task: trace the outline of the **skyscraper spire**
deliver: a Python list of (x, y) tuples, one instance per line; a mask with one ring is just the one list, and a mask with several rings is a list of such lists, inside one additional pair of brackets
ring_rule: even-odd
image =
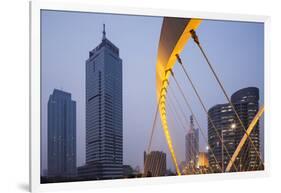
[(190, 129), (193, 130), (194, 128), (193, 116), (191, 114), (190, 119)]
[(105, 40), (106, 38), (105, 25), (104, 23), (103, 26), (103, 36), (102, 40)]

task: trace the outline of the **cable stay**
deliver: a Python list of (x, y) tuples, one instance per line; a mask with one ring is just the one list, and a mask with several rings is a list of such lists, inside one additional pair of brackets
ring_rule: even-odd
[[(246, 132), (242, 138), (235, 151), (233, 155), (232, 156), (231, 160), (235, 160), (239, 153), (245, 143), (247, 139), (247, 135), (248, 136), (246, 133), (250, 134), (252, 130), (253, 130), (259, 119), (262, 115), (264, 111), (264, 106), (262, 106), (259, 110), (250, 124)], [(229, 162), (227, 168), (225, 169), (229, 172), (232, 166), (232, 162)]]
[[(176, 115), (176, 119), (180, 124), (184, 132), (188, 132), (188, 131), (184, 124), (180, 118), (178, 111), (176, 109), (178, 108), (175, 108), (175, 106), (172, 100), (171, 95), (170, 96), (170, 103), (172, 104), (167, 103), (169, 108), (174, 112), (172, 113)], [(193, 167), (194, 173), (196, 173), (196, 171), (194, 169)], [(202, 171), (198, 171), (201, 173), (202, 175)], [(193, 150), (195, 150), (194, 148)]]
[[(154, 118), (150, 134), (149, 142), (147, 150), (147, 154), (149, 154), (151, 149), (152, 139), (153, 141), (153, 136), (155, 131), (157, 119), (159, 110), (159, 106), (160, 98), (157, 104), (156, 109), (154, 116)], [(144, 172), (145, 171), (146, 165), (146, 158), (144, 161)], [(143, 174), (144, 176), (145, 174), (145, 172)]]
[[(182, 109), (182, 107), (179, 102), (175, 94), (174, 93), (173, 89), (172, 88), (171, 86), (170, 88), (171, 92), (170, 92), (175, 100), (177, 104), (181, 110), (182, 113), (185, 118), (186, 122), (188, 123), (187, 119), (186, 118), (185, 114)], [(196, 123), (198, 126), (200, 129), (199, 129), (201, 134), (205, 137), (203, 131), (202, 133), (200, 125), (197, 124), (197, 123), (198, 123), (196, 118), (191, 109), (190, 113), (191, 111), (191, 116), (195, 119)], [(208, 143), (205, 139), (204, 137), (204, 139), (206, 144), (208, 144)], [(212, 170), (211, 173), (213, 173), (213, 170), (210, 168)], [(189, 131), (187, 130), (186, 130), (187, 132)], [(199, 145), (199, 140), (198, 143)]]
[[(171, 132), (173, 128), (175, 130), (176, 127), (177, 129), (176, 124), (179, 128), (181, 126), (182, 127), (181, 123), (180, 125), (179, 123), (180, 123), (178, 119), (175, 119), (171, 117), (169, 118), (171, 129), (172, 127)], [(173, 111), (170, 104), (169, 103), (165, 103), (167, 104), (167, 113), (170, 113), (168, 112), (169, 110)], [(178, 144), (174, 143), (175, 154), (176, 154), (177, 146), (177, 145)]]
[[(174, 109), (176, 109), (172, 102), (171, 98), (170, 100), (171, 102), (171, 106), (170, 103), (167, 103), (168, 106), (171, 111), (173, 111), (173, 114), (176, 114), (176, 119), (171, 119), (171, 122), (174, 124), (172, 124), (174, 127), (175, 129), (175, 123), (174, 125), (175, 121), (173, 120), (177, 120), (177, 122), (178, 124), (176, 124), (181, 126), (184, 132), (188, 130), (186, 129), (185, 128), (184, 124), (180, 121), (178, 120), (181, 120), (177, 117), (179, 117), (177, 111)], [(195, 168), (192, 167), (193, 173), (196, 174), (196, 172)], [(202, 174), (203, 174), (202, 171), (198, 171)], [(178, 123), (182, 123), (180, 124)], [(193, 150), (195, 150), (194, 148)]]
[[(201, 134), (202, 135), (205, 142), (208, 146), (211, 153), (214, 157), (216, 163), (219, 168), (219, 169), (222, 173), (222, 170), (218, 161), (219, 160), (217, 160), (212, 147), (209, 145), (208, 140), (205, 134), (204, 133), (202, 128), (198, 120), (196, 115), (195, 115), (191, 106), (187, 99), (187, 97), (185, 96), (183, 91), (177, 80), (176, 80), (173, 72), (172, 76), (175, 82), (178, 89), (179, 89), (180, 93), (182, 96), (189, 110), (195, 121), (195, 122), (197, 125)], [(176, 97), (172, 88), (171, 86), (170, 89), (173, 96), (176, 98)], [(213, 169), (212, 168), (211, 166), (210, 168), (212, 173), (214, 173)]]
[(148, 147), (147, 151), (149, 154), (150, 151), (153, 137), (156, 126), (157, 119), (159, 110), (159, 102), (158, 102), (155, 113), (153, 122), (151, 130), (150, 138)]
[(199, 128), (199, 130), (202, 135), (204, 139), (208, 145), (210, 151), (213, 155), (216, 163), (219, 164), (216, 166), (218, 166), (220, 171), (223, 172), (223, 171), (214, 153), (213, 148), (209, 145), (208, 140), (205, 134), (204, 133), (202, 128), (201, 125), (200, 125), (198, 120), (194, 113), (190, 104), (187, 99), (187, 98), (184, 93), (180, 85), (175, 77), (174, 73), (172, 73), (172, 76), (185, 102), (188, 108), (191, 113), (192, 117), (193, 116), (196, 123)]
[(183, 114), (184, 120), (184, 121), (187, 125), (189, 121), (188, 120), (186, 115), (185, 117), (185, 113), (177, 98), (173, 92), (173, 90), (171, 86), (170, 88), (171, 92), (169, 93), (171, 93), (173, 98), (175, 99), (176, 103), (179, 108), (181, 113)]
[[(207, 56), (204, 51), (201, 45), (198, 37), (195, 31), (195, 30), (192, 29), (190, 32), (192, 38), (196, 44), (199, 48), (205, 59), (210, 69), (221, 89), (222, 90), (225, 97), (230, 105), (236, 116), (244, 131), (247, 136), (248, 139), (249, 137), (250, 142), (253, 147), (255, 152), (258, 156), (260, 163), (263, 164), (260, 154), (257, 150), (257, 149), (250, 136), (251, 135), (248, 135), (247, 131), (235, 108), (228, 95), (222, 83), (218, 77), (218, 76), (215, 71)], [(177, 57), (179, 62), (183, 67), (183, 65), (181, 62), (181, 60), (178, 54), (177, 53)]]
[[(232, 162), (231, 157), (224, 143), (223, 142), (222, 138), (218, 131), (218, 130), (213, 122), (213, 121), (210, 117), (208, 113), (208, 111), (206, 107), (203, 102), (203, 101), (198, 92), (194, 84), (182, 63), (181, 59), (177, 53), (176, 55), (177, 59), (184, 72), (184, 73), (188, 79), (189, 83), (191, 84), (192, 88), (194, 91), (200, 103), (203, 108), (203, 109), (208, 117), (208, 119), (210, 122), (215, 131), (215, 132), (221, 143), (223, 148), (226, 151), (227, 155)], [(236, 171), (237, 171), (237, 168), (234, 162), (233, 165), (234, 166)], [(173, 74), (172, 72), (172, 76), (175, 77)]]

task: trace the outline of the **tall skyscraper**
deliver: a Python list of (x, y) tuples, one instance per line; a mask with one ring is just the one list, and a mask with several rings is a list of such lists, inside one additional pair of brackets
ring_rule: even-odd
[[(231, 96), (231, 100), (234, 105), (237, 112), (240, 118), (246, 129), (247, 129), (253, 119), (259, 110), (259, 89), (254, 87), (249, 87), (237, 91)], [(262, 169), (259, 156), (257, 155), (257, 151), (260, 155), (260, 128), (258, 121), (250, 136), (252, 144), (248, 138), (240, 155), (239, 160), (237, 160), (236, 164), (239, 169), (243, 171)], [(238, 122), (237, 123), (241, 139), (245, 132)], [(252, 143), (255, 145), (253, 147)]]
[(158, 151), (151, 151), (151, 152), (147, 154), (148, 153), (144, 152), (144, 175), (148, 177), (163, 176), (166, 174), (166, 155), (164, 152)]
[(194, 168), (197, 164), (199, 151), (199, 133), (198, 129), (195, 129), (193, 120), (193, 116), (190, 116), (190, 128), (188, 132), (185, 137), (185, 141), (186, 159), (186, 164), (188, 164), (190, 166), (194, 166)]
[(105, 26), (104, 25), (102, 41), (96, 48), (89, 52), (89, 57), (86, 62), (86, 168), (83, 173), (86, 173), (89, 178), (109, 179), (122, 177), (123, 173), (123, 141), (122, 100), (122, 61), (119, 56), (119, 49), (106, 38)]
[(71, 99), (71, 94), (60, 90), (54, 89), (53, 93), (50, 95), (48, 103), (48, 160), (48, 177), (72, 177), (76, 175), (76, 102)]
[[(240, 136), (234, 131), (236, 123), (235, 115), (232, 109), (230, 104), (219, 104), (209, 109), (208, 113), (210, 118), (208, 121), (208, 139), (209, 147), (212, 148), (214, 155), (209, 151), (209, 162), (210, 166), (214, 171), (218, 172), (222, 169), (224, 171), (230, 159), (235, 150), (236, 145), (236, 141), (238, 141)], [(211, 119), (216, 128), (214, 128), (210, 120)], [(228, 153), (224, 150), (227, 149)], [(223, 142), (224, 146), (221, 146)]]
[[(224, 172), (230, 159), (243, 136), (245, 132), (230, 104), (222, 104), (216, 105), (209, 109), (208, 113), (210, 118), (213, 122), (217, 130), (217, 133), (209, 119), (208, 124), (208, 141), (210, 148), (212, 148), (214, 155), (209, 151), (209, 164), (214, 170), (219, 172), (221, 168)], [(259, 92), (258, 88), (253, 87), (249, 87), (236, 91), (231, 97), (231, 101), (238, 115), (246, 129), (247, 129), (259, 109)], [(261, 164), (258, 156), (255, 151), (257, 150), (260, 154), (259, 129), (259, 123), (257, 123), (255, 127), (250, 136), (256, 148), (256, 150), (255, 149), (248, 139), (243, 147), (234, 163), (236, 165), (232, 169), (232, 171), (244, 171), (255, 170), (260, 169)]]

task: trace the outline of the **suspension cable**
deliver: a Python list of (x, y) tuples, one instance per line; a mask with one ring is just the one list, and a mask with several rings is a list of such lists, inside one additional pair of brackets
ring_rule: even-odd
[[(219, 134), (217, 129), (214, 123), (213, 124), (213, 120), (210, 117), (208, 113), (208, 111), (201, 98), (194, 84), (186, 70), (178, 54), (176, 54), (176, 56), (180, 65), (182, 68), (191, 85), (196, 95), (199, 100), (200, 103), (208, 117), (208, 121), (209, 120), (217, 135), (222, 145), (222, 146), (225, 150), (227, 154), (227, 155), (231, 161), (232, 163), (231, 157), (224, 143), (223, 142), (221, 135)], [(233, 164), (237, 172), (237, 168), (234, 162), (233, 163)]]
[(190, 32), (193, 39), (197, 46), (198, 46), (206, 61), (213, 74), (221, 89), (229, 104), (231, 105), (232, 109), (234, 112), (244, 131), (249, 139), (252, 146), (253, 146), (254, 150), (258, 156), (261, 163), (262, 163), (262, 160), (260, 154), (257, 150), (257, 149), (252, 140), (250, 136), (251, 135), (248, 135), (247, 131), (235, 108), (228, 95), (225, 89), (222, 84), (223, 83), (219, 80), (218, 76), (215, 71), (209, 60), (202, 47), (199, 41), (199, 39), (195, 31), (196, 30), (191, 30)]
[(174, 93), (173, 89), (172, 88), (171, 86), (170, 88), (171, 92), (170, 93), (172, 94), (173, 98), (175, 98), (176, 103), (179, 107), (180, 111), (183, 115), (184, 119), (187, 125), (189, 122), (187, 118), (187, 116), (185, 116), (185, 113), (183, 109), (182, 104), (181, 106), (178, 100), (178, 99)]
[(159, 101), (156, 108), (156, 111), (154, 117), (153, 124), (151, 130), (150, 138), (148, 147), (147, 151), (149, 154), (150, 151), (153, 137), (156, 126), (157, 119), (159, 110)]
[[(197, 116), (196, 117), (191, 106), (187, 99), (187, 98), (184, 93), (180, 85), (174, 75), (174, 73), (172, 73), (172, 76), (185, 102), (188, 108), (196, 123), (199, 128), (200, 132), (202, 135), (205, 141), (207, 142), (209, 149), (213, 155), (215, 160), (215, 161), (219, 167), (219, 170), (220, 168), (221, 172), (223, 172), (221, 167), (214, 153), (213, 148), (209, 145), (208, 140), (205, 134), (204, 133), (202, 128), (198, 121)], [(171, 86), (172, 94), (173, 92), (172, 88)], [(211, 169), (212, 171), (212, 167), (210, 167)]]
[[(198, 120), (193, 111), (191, 107), (191, 106), (187, 100), (187, 99), (182, 91), (181, 87), (179, 87), (181, 85), (178, 85), (178, 81), (177, 83), (175, 79), (176, 84), (179, 88), (180, 92), (183, 97), (186, 104), (187, 105), (192, 117), (194, 118), (195, 122), (197, 125), (201, 134), (202, 135), (205, 142), (208, 146), (208, 147), (210, 146), (207, 139), (206, 135), (205, 135), (201, 126), (198, 121)], [(176, 97), (176, 95), (175, 95), (173, 90), (172, 87), (170, 89), (172, 94), (174, 97), (175, 99)], [(211, 147), (210, 150), (214, 157), (213, 149)], [(218, 166), (219, 164), (216, 158), (215, 159), (215, 161), (217, 162)], [(213, 171), (211, 167), (212, 172), (213, 174)], [(179, 102), (178, 105), (180, 106)]]
[[(159, 106), (160, 98), (159, 98), (156, 108), (155, 115), (154, 113), (154, 118), (150, 134), (150, 137), (148, 146), (147, 150), (147, 154), (151, 153), (150, 152), (152, 141), (156, 126), (157, 119), (159, 110)], [(145, 175), (146, 163), (146, 158), (144, 161), (144, 171), (143, 175)]]
[[(167, 105), (171, 107), (169, 108), (176, 114), (176, 118), (179, 123), (182, 123), (180, 124), (184, 132), (188, 131), (189, 130), (185, 129), (185, 125), (184, 124), (180, 118), (179, 114), (175, 107), (174, 103), (172, 102), (172, 98), (170, 97), (171, 106), (170, 104)], [(193, 167), (192, 169), (194, 173), (195, 175), (196, 173), (196, 171)], [(196, 151), (194, 146), (193, 148), (192, 146), (194, 152), (195, 151)], [(199, 171), (202, 175), (202, 171), (199, 170)], [(199, 146), (199, 142), (198, 140), (198, 144)]]
[[(188, 122), (185, 116), (185, 113), (184, 113), (179, 102), (177, 99), (177, 98), (173, 92), (172, 87), (170, 87), (171, 92), (170, 93), (172, 94), (173, 98), (175, 98), (177, 105), (181, 108), (178, 108), (182, 110), (182, 111), (181, 111), (183, 115), (184, 116), (187, 123), (188, 125)], [(198, 143), (198, 154), (199, 152), (199, 137), (198, 140), (195, 136), (195, 143)], [(192, 146), (194, 152), (196, 152), (196, 150), (194, 146)], [(199, 171), (202, 175), (203, 173), (200, 169), (199, 167)], [(185, 133), (185, 131), (188, 132), (187, 128), (186, 131), (184, 127), (183, 129)], [(196, 174), (196, 169), (195, 172)], [(194, 169), (193, 167), (192, 169)]]
[[(180, 126), (178, 119), (176, 122), (176, 119), (170, 118), (171, 129), (172, 128), (176, 128), (177, 125), (179, 128), (179, 124)], [(169, 109), (172, 110), (172, 109), (169, 103), (165, 103), (167, 104), (167, 113), (169, 113)], [(175, 155), (176, 154), (177, 148), (177, 144), (175, 143), (174, 145), (175, 149), (174, 147), (175, 151)]]

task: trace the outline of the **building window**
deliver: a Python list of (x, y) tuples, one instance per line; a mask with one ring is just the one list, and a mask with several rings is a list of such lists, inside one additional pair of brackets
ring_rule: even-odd
[(93, 64), (93, 72), (95, 72), (96, 65), (94, 61)]

